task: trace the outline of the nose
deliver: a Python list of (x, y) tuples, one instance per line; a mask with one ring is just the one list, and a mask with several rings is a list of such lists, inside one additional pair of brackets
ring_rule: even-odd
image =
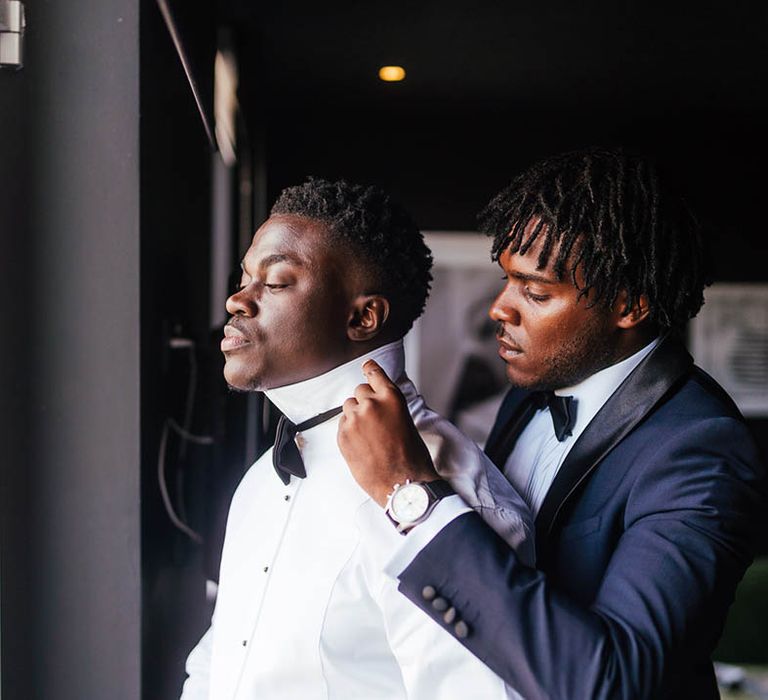
[(227, 298), (225, 306), (227, 311), (232, 316), (237, 315), (251, 317), (255, 316), (258, 308), (250, 285), (240, 289)]
[(516, 307), (512, 302), (511, 297), (505, 288), (494, 300), (491, 305), (488, 312), (491, 319), (497, 322), (506, 323), (512, 325), (519, 325), (521, 320), (520, 314)]

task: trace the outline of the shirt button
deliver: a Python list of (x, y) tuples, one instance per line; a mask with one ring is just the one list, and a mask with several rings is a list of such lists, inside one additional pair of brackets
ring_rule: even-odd
[(245, 647), (247, 646), (247, 640), (243, 640), (242, 642), (242, 646)]
[(265, 566), (263, 570), (264, 573), (267, 573), (269, 569), (269, 566)]
[(285, 502), (286, 501), (289, 501), (291, 497), (290, 495), (286, 494), (284, 497)]

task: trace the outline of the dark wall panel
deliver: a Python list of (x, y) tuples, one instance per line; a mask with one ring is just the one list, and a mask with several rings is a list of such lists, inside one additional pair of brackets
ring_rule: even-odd
[(28, 114), (28, 83), (24, 72), (0, 71), (0, 132), (3, 136), (0, 166), (0, 318), (2, 324), (0, 355), (0, 442), (3, 451), (0, 460), (0, 642), (2, 686), (0, 692), (3, 698), (32, 697), (31, 631), (28, 623), (32, 607), (27, 594), (30, 583), (31, 558), (28, 544), (30, 539), (28, 505), (28, 458), (31, 436), (28, 429), (30, 406), (26, 399), (30, 390), (29, 340), (23, 341), (24, 329), (30, 318), (25, 304), (18, 302), (27, 294), (31, 268), (28, 154), (29, 141), (26, 118)]
[(2, 572), (3, 700), (137, 698), (140, 686), (139, 434), (138, 3), (88, 0), (75, 4), (33, 2), (27, 2), (27, 62), (21, 73), (0, 75), (0, 122), (17, 122), (4, 134), (0, 204), (4, 242), (3, 265), (13, 292), (3, 339), (14, 359), (11, 397), (3, 396), (3, 425), (13, 436), (3, 443), (3, 516), (12, 522), (4, 533)]

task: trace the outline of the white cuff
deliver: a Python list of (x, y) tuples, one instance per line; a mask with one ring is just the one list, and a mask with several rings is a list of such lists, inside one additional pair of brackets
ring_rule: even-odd
[(396, 579), (426, 545), (447, 525), (457, 517), (472, 510), (458, 494), (442, 498), (425, 521), (415, 526), (404, 536), (399, 533), (382, 508), (372, 500), (365, 503), (358, 511), (356, 520), (364, 545), (368, 550), (369, 554), (374, 555), (378, 566), (391, 578)]
[(395, 552), (391, 554), (390, 559), (384, 567), (384, 572), (393, 579), (397, 578), (408, 566), (422, 549), (447, 525), (458, 516), (472, 510), (461, 497), (457, 495), (442, 498), (424, 522), (420, 523), (409, 531), (406, 536), (400, 535), (402, 542)]

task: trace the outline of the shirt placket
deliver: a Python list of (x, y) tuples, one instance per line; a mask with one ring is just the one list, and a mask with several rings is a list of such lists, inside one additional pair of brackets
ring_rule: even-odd
[(282, 508), (275, 510), (280, 513), (281, 520), (279, 533), (272, 548), (271, 556), (265, 557), (263, 562), (258, 562), (256, 581), (260, 584), (260, 588), (253, 591), (254, 596), (258, 601), (249, 621), (242, 629), (238, 645), (242, 655), (239, 674), (235, 692), (236, 697), (248, 665), (248, 658), (253, 641), (258, 632), (260, 618), (270, 593), (270, 584), (280, 556), (280, 551), (284, 541), (289, 521), (301, 488), (303, 480), (292, 476), (289, 484), (282, 489), (280, 495)]

